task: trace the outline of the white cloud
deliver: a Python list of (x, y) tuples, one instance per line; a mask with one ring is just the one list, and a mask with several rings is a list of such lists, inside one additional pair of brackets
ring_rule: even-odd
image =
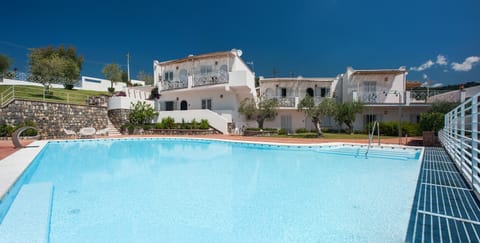
[(471, 56), (467, 58), (466, 58), (464, 62), (463, 63), (459, 63), (453, 62), (451, 65), (453, 70), (458, 71), (470, 71), (476, 63), (480, 62), (480, 57), (476, 56)]
[(445, 73), (449, 71), (446, 69), (443, 70), (444, 74)]
[(421, 86), (421, 87), (425, 87), (429, 86), (429, 85), (428, 81), (426, 81), (422, 83)]
[(423, 78), (424, 80), (428, 79), (428, 75), (427, 74), (423, 74)]
[(435, 64), (432, 60), (428, 60), (427, 62), (418, 67), (411, 67), (411, 70), (416, 71), (423, 71), (431, 67)]
[(441, 83), (436, 83), (432, 85), (431, 84), (430, 88), (436, 88), (441, 87), (444, 85)]
[(446, 57), (440, 54), (437, 57), (436, 64), (443, 65), (447, 65), (448, 63)]

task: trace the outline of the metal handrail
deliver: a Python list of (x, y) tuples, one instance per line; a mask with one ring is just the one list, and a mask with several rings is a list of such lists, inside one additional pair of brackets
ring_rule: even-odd
[(371, 133), (369, 133), (369, 141), (366, 152), (365, 153), (365, 158), (367, 158), (369, 150), (373, 141), (373, 137), (375, 132), (375, 128), (377, 128), (378, 144), (379, 146), (380, 144), (380, 134), (379, 123), (378, 121), (374, 121), (372, 128)]
[(8, 88), (0, 94), (0, 107), (3, 107), (8, 104), (13, 100), (14, 100), (15, 96), (15, 88), (16, 87), (12, 86)]
[(478, 198), (480, 195), (480, 176), (478, 172), (478, 168), (480, 160), (480, 152), (479, 148), (480, 144), (479, 135), (479, 124), (478, 113), (480, 93), (478, 93), (455, 108), (446, 114), (444, 118), (444, 127), (439, 133), (439, 137), (440, 141), (462, 174), (477, 196)]

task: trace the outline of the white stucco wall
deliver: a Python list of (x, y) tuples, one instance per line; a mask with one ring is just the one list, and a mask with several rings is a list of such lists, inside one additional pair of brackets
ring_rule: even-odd
[(366, 99), (367, 94), (365, 88), (365, 82), (375, 82), (376, 86), (375, 88), (377, 96), (374, 103), (399, 103), (399, 97), (393, 92), (397, 91), (402, 94), (401, 101), (405, 101), (404, 93), (405, 89), (405, 81), (407, 73), (401, 71), (404, 69), (381, 71), (383, 70), (363, 70), (362, 73), (355, 73), (355, 70), (349, 67), (344, 75), (343, 74), (341, 89), (342, 87), (342, 101), (345, 102), (353, 101), (354, 92), (356, 92), (357, 97)]

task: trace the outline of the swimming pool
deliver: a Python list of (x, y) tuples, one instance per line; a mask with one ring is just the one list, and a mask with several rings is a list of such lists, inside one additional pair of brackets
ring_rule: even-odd
[(420, 165), (420, 151), (411, 149), (371, 148), (368, 158), (358, 155), (360, 147), (350, 146), (288, 146), (191, 139), (146, 139), (120, 140), (103, 140), (55, 142), (48, 143), (29, 168), (30, 175), (23, 183), (51, 182), (54, 188), (49, 233), (50, 242), (293, 242), (330, 242), (334, 241), (373, 242), (404, 241)]

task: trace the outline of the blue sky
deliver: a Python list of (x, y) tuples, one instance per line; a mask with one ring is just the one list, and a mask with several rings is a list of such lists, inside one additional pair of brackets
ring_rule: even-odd
[(396, 1), (374, 0), (367, 1), (341, 0), (313, 1), (258, 1), (248, 0), (231, 2), (206, 0), (200, 1), (179, 0), (175, 1), (146, 1), (140, 0), (114, 3), (88, 0), (71, 3), (67, 1), (28, 1), (3, 1), (0, 17), (0, 52), (14, 58), (13, 66), (25, 71), (28, 67), (28, 48), (63, 45), (74, 46), (85, 59), (82, 75), (102, 77), (101, 70), (105, 64), (115, 62), (126, 66), (126, 53), (130, 52), (132, 79), (141, 70), (152, 73), (152, 60), (167, 60), (184, 57), (188, 55), (229, 50), (233, 48), (243, 49), (243, 60), (252, 63), (257, 76), (271, 77), (275, 68), (280, 76), (294, 75), (328, 77), (343, 73), (348, 65), (358, 69), (397, 68), (405, 65), (410, 71), (407, 79), (447, 84), (480, 80), (480, 0), (438, 1)]

